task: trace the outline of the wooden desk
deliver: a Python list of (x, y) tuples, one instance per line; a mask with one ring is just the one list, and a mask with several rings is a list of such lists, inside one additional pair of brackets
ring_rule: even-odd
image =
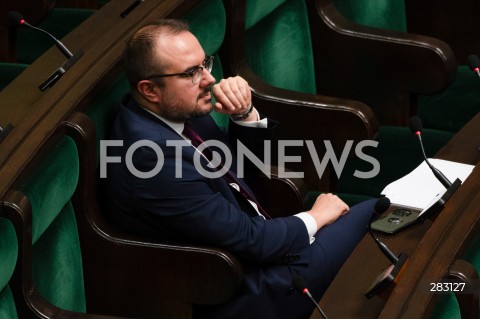
[(38, 88), (53, 72), (65, 62), (65, 58), (54, 45), (30, 66), (8, 86), (0, 92), (0, 126), (4, 127), (10, 123), (15, 127), (0, 144), (0, 199), (20, 174), (26, 174), (25, 170), (30, 160), (66, 118), (76, 112), (84, 110), (89, 104), (120, 72), (120, 62), (125, 42), (138, 27), (148, 21), (164, 17), (180, 17), (199, 1), (172, 0), (158, 1), (144, 1), (123, 18), (122, 14), (135, 0), (112, 0), (69, 34), (61, 41), (74, 53), (82, 51), (83, 55), (53, 86), (42, 93)]
[[(460, 257), (474, 232), (478, 230), (480, 215), (477, 210), (480, 205), (480, 153), (478, 149), (480, 143), (480, 114), (478, 114), (438, 152), (437, 158), (477, 165), (472, 173), (447, 203), (434, 222), (428, 220), (422, 224), (415, 225), (393, 236), (377, 236), (397, 255), (404, 251), (410, 258), (409, 264), (386, 301), (377, 295), (369, 300), (364, 295), (376, 277), (389, 263), (368, 234), (364, 237), (342, 268), (321, 300), (320, 305), (329, 318), (422, 318), (428, 315), (432, 300), (435, 296), (428, 291), (428, 282), (438, 282), (445, 277), (456, 258)], [(320, 314), (313, 312), (311, 319), (321, 318)]]

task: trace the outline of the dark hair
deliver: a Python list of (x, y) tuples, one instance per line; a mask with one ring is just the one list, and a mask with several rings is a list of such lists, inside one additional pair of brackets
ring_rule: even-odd
[[(155, 53), (155, 39), (165, 34), (172, 35), (180, 33), (185, 31), (189, 31), (189, 27), (187, 23), (181, 20), (169, 19), (161, 19), (152, 22), (142, 27), (128, 40), (123, 56), (123, 60), (127, 78), (132, 88), (135, 87), (138, 82), (153, 74), (162, 74), (166, 66), (160, 61), (158, 61), (158, 57)], [(161, 79), (159, 79), (157, 84), (161, 86)]]

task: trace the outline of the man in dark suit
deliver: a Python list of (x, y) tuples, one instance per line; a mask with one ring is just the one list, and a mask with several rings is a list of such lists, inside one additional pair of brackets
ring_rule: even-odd
[[(350, 208), (336, 196), (329, 194), (320, 195), (310, 210), (292, 216), (271, 219), (261, 210), (244, 181), (235, 175), (236, 166), (222, 176), (214, 176), (217, 171), (211, 167), (215, 159), (205, 151), (201, 154), (198, 136), (205, 141), (214, 140), (226, 145), (239, 140), (251, 150), (259, 150), (265, 139), (271, 139), (276, 125), (275, 121), (261, 118), (258, 112), (251, 104), (251, 94), (247, 82), (239, 77), (224, 79), (217, 84), (211, 74), (211, 58), (207, 57), (198, 41), (182, 22), (174, 20), (162, 20), (141, 28), (126, 45), (125, 56), (126, 70), (131, 86), (131, 93), (123, 100), (112, 130), (112, 139), (123, 141), (122, 146), (109, 148), (108, 156), (117, 156), (125, 160), (108, 165), (106, 189), (113, 218), (118, 224), (132, 232), (146, 234), (168, 241), (187, 242), (221, 247), (235, 254), (245, 265), (244, 283), (233, 299), (222, 305), (195, 308), (196, 317), (216, 318), (308, 318), (314, 307), (305, 297), (293, 292), (292, 277), (299, 274), (306, 279), (315, 298), (319, 299), (347, 257), (364, 234), (373, 212), (374, 201), (368, 201)], [(231, 117), (227, 139), (208, 114), (214, 109)], [(212, 106), (212, 93), (217, 103)]]

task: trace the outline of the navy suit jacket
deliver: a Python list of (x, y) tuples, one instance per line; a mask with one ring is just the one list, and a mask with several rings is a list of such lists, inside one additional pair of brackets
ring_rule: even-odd
[[(251, 205), (234, 191), (223, 178), (205, 178), (194, 166), (194, 156), (197, 150), (190, 145), (178, 149), (166, 143), (185, 141), (182, 137), (162, 121), (139, 106), (131, 97), (127, 96), (122, 103), (113, 126), (111, 140), (123, 140), (123, 146), (109, 147), (107, 152), (108, 156), (119, 156), (122, 163), (108, 163), (106, 186), (110, 217), (121, 227), (133, 232), (156, 237), (165, 241), (181, 242), (215, 246), (226, 249), (248, 264), (265, 265), (283, 263), (309, 263), (309, 237), (304, 223), (298, 218), (294, 216), (266, 220), (252, 211)], [(150, 178), (140, 178), (131, 173), (126, 163), (126, 153), (134, 142), (150, 140), (162, 149), (163, 165), (159, 172)], [(232, 141), (243, 136), (242, 142), (251, 150), (262, 148), (264, 139), (271, 138), (272, 129), (246, 128), (231, 123), (230, 136)], [(133, 166), (140, 172), (150, 172), (158, 165), (159, 156), (151, 146), (137, 148), (131, 157)], [(203, 140), (215, 139), (227, 143), (225, 135), (215, 124), (210, 116), (190, 120), (193, 127)], [(179, 163), (181, 163), (182, 178), (177, 177)]]

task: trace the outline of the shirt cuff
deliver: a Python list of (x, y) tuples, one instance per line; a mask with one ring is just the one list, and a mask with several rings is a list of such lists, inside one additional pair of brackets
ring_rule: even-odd
[(301, 219), (304, 223), (307, 229), (310, 239), (310, 244), (312, 244), (315, 240), (314, 234), (315, 235), (317, 231), (317, 225), (315, 220), (311, 215), (306, 212), (303, 212), (293, 215)]
[[(234, 121), (234, 123), (235, 123), (242, 126), (256, 128), (267, 128), (268, 126), (268, 119), (266, 118), (263, 119), (255, 121)], [(254, 112), (255, 112), (258, 120), (260, 117), (258, 112), (255, 108)]]

